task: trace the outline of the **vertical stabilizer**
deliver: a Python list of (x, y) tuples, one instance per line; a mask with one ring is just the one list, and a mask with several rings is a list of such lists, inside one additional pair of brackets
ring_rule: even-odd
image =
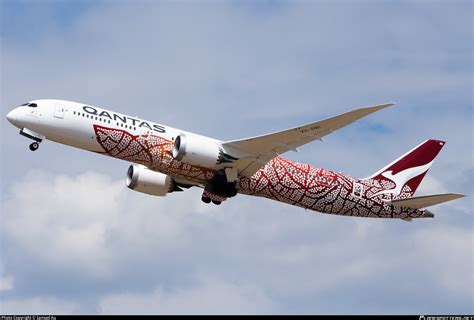
[(444, 145), (444, 141), (431, 139), (425, 141), (385, 167), (364, 180), (372, 179), (377, 181), (383, 186), (387, 185), (388, 187), (376, 193), (375, 195), (391, 194), (393, 199), (397, 199), (402, 192), (412, 197), (419, 185), (431, 166), (434, 160)]

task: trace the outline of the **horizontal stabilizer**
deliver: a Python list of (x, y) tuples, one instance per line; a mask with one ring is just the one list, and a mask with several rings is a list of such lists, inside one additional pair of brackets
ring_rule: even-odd
[(401, 207), (405, 207), (419, 209), (435, 205), (442, 203), (460, 198), (465, 197), (465, 195), (449, 193), (450, 194), (446, 194), (434, 195), (414, 197), (406, 199), (394, 200), (390, 201), (389, 203), (395, 206)]

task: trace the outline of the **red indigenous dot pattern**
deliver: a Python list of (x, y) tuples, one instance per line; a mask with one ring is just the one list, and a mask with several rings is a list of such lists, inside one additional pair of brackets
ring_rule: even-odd
[(217, 195), (213, 193), (207, 192), (209, 191), (204, 190), (202, 196), (203, 197), (207, 198), (213, 201), (220, 202), (222, 202), (226, 200), (228, 198), (218, 195)]
[[(280, 157), (275, 157), (254, 175), (250, 178), (241, 177), (239, 182), (238, 189), (240, 193), (268, 198), (324, 213), (353, 216), (393, 218), (415, 218), (423, 215), (423, 210), (395, 207), (383, 201), (390, 200), (388, 195), (373, 197), (373, 195), (384, 188), (394, 189), (395, 184), (389, 180), (380, 182), (369, 180), (359, 180), (328, 170), (296, 162)], [(406, 185), (398, 199), (409, 197), (411, 191)]]
[(170, 153), (173, 147), (174, 143), (171, 141), (156, 135), (147, 134), (145, 135), (133, 135), (125, 131), (121, 130), (94, 125), (97, 140), (104, 150), (107, 155), (117, 158), (146, 166), (152, 170), (159, 171), (174, 177), (183, 179), (197, 183), (202, 183), (211, 179), (214, 174), (214, 170), (195, 166), (174, 160)]
[[(389, 180), (359, 180), (328, 170), (296, 162), (280, 157), (276, 157), (266, 164), (250, 178), (240, 176), (237, 188), (239, 193), (264, 197), (324, 213), (353, 216), (393, 218), (415, 218), (423, 215), (423, 210), (395, 207), (386, 203), (392, 196), (388, 194), (374, 196), (378, 191), (395, 188), (395, 184)], [(151, 169), (171, 176), (205, 185), (215, 174), (214, 170), (188, 164), (174, 160), (170, 153), (173, 147), (173, 142), (157, 135), (133, 135), (125, 131), (94, 125), (97, 140), (107, 155), (128, 161), (144, 165)], [(409, 187), (405, 186), (397, 199), (408, 198), (412, 194)], [(225, 198), (204, 191), (203, 195), (215, 201), (224, 201)]]

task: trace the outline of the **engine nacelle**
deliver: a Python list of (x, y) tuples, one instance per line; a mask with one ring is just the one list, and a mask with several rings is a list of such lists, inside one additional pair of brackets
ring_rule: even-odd
[(168, 193), (175, 191), (181, 191), (181, 190), (170, 176), (157, 172), (153, 171), (149, 169), (144, 166), (134, 164), (129, 167), (127, 172), (126, 181), (126, 186), (132, 190), (144, 193), (151, 195), (160, 196), (164, 196)]
[(190, 164), (208, 168), (213, 168), (217, 165), (223, 162), (222, 160), (224, 156), (221, 147), (211, 140), (191, 135), (180, 134), (176, 139), (172, 151), (172, 155), (175, 160), (182, 161)]

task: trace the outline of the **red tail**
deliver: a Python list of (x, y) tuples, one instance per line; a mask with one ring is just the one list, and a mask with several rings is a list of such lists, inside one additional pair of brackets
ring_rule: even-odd
[(379, 191), (374, 195), (391, 194), (393, 199), (395, 199), (413, 195), (436, 157), (444, 145), (444, 141), (430, 139), (422, 143), (390, 164), (364, 180), (370, 179), (375, 180), (383, 186), (384, 190)]

